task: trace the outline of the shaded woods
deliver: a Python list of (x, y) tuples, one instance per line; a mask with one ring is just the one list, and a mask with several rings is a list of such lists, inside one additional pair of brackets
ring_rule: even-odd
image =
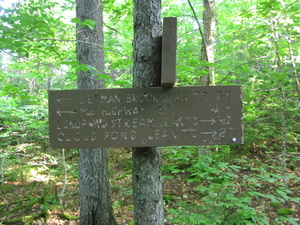
[[(177, 64), (177, 86), (199, 86), (202, 78), (207, 75), (207, 67), (211, 75), (213, 67), (214, 84), (219, 85), (242, 85), (245, 145), (213, 146), (203, 155), (197, 146), (185, 146), (161, 148), (164, 224), (299, 224), (299, 199), (300, 154), (299, 149), (300, 122), (299, 41), (300, 30), (299, 1), (223, 0), (215, 3), (216, 25), (214, 61), (203, 60), (201, 56), (202, 37), (198, 30), (202, 25), (203, 5), (201, 1), (182, 1), (168, 0), (162, 2), (162, 17), (171, 16), (178, 19)], [(50, 148), (48, 138), (48, 90), (77, 89), (77, 72), (95, 71), (95, 79), (104, 80), (106, 88), (130, 88), (133, 80), (133, 1), (103, 1), (103, 28), (104, 42), (101, 46), (104, 54), (104, 71), (88, 63), (79, 62), (76, 57), (76, 43), (83, 42), (76, 39), (76, 26), (94, 28), (94, 20), (79, 20), (75, 18), (75, 1), (50, 1), (23, 0), (15, 3), (1, 3), (0, 12), (1, 25), (0, 34), (0, 166), (0, 224), (76, 224), (79, 219), (79, 185), (78, 150), (59, 150)], [(119, 224), (133, 224), (132, 149), (113, 148), (108, 150), (108, 163), (110, 190), (114, 215)]]

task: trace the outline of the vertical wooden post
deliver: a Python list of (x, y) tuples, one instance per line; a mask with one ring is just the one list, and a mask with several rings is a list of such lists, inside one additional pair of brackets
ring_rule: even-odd
[(164, 87), (168, 88), (169, 87), (173, 87), (176, 81), (176, 56), (177, 34), (177, 18), (175, 17), (165, 17), (163, 20), (163, 25), (162, 46), (162, 58), (161, 79), (161, 86)]

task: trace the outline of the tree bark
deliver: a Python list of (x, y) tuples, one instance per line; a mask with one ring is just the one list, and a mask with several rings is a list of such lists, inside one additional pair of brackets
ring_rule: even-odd
[[(204, 61), (208, 63), (214, 63), (214, 50), (216, 31), (216, 25), (215, 4), (215, 0), (203, 0), (204, 11), (203, 12), (203, 24), (204, 30), (202, 38), (202, 45), (201, 50), (200, 61)], [(200, 85), (204, 86), (215, 85), (214, 69), (214, 65), (209, 65), (204, 67), (207, 72), (207, 74), (200, 77)], [(198, 151), (198, 156), (201, 157), (204, 155), (209, 155), (210, 153), (210, 147), (208, 146), (199, 146)]]
[[(201, 61), (205, 61), (209, 63), (214, 63), (214, 49), (216, 33), (216, 25), (215, 4), (215, 0), (203, 0), (204, 11), (203, 12), (204, 37), (202, 41), (202, 46), (200, 59)], [(200, 84), (206, 86), (211, 85), (215, 85), (214, 71), (214, 67), (210, 65), (211, 66), (206, 66), (206, 70), (208, 71), (207, 75), (202, 76), (200, 80)]]
[[(161, 13), (161, 0), (148, 0), (146, 1), (134, 0), (134, 52), (133, 87), (149, 87), (160, 86), (161, 81), (160, 77), (161, 71), (161, 34), (162, 30)], [(163, 220), (162, 186), (161, 175), (161, 161), (160, 148), (148, 147), (141, 147), (139, 148), (133, 148), (133, 184), (134, 206), (134, 219), (136, 225), (163, 225)]]
[[(108, 166), (108, 153), (107, 149), (95, 148), (97, 149), (79, 149), (80, 192), (80, 225), (105, 225), (116, 224), (114, 219), (109, 191)], [(94, 67), (94, 69), (85, 71), (78, 71), (78, 89), (89, 89), (104, 88), (104, 82), (97, 79), (97, 74), (104, 74), (104, 57), (102, 48), (104, 40), (103, 33), (102, 0), (76, 0), (76, 14), (82, 23), (87, 19), (97, 22), (93, 29), (87, 26), (82, 27), (77, 25), (76, 40), (77, 38), (77, 58), (80, 64), (85, 64)]]

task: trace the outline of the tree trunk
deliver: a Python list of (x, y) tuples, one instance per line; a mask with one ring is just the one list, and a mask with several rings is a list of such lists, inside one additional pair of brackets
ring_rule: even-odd
[[(216, 25), (215, 4), (215, 0), (203, 0), (204, 9), (203, 16), (204, 34), (204, 38), (202, 41), (202, 46), (200, 59), (201, 61), (205, 61), (209, 63), (214, 63), (214, 50), (216, 31)], [(200, 84), (206, 86), (211, 85), (215, 85), (214, 70), (214, 68), (211, 64), (210, 66), (206, 66), (207, 74), (207, 75), (202, 76), (200, 80)]]
[[(203, 12), (203, 23), (204, 29), (202, 43), (201, 53), (200, 57), (200, 61), (205, 61), (208, 63), (214, 63), (214, 50), (216, 31), (216, 25), (215, 4), (215, 0), (203, 0), (204, 11)], [(204, 68), (207, 72), (207, 74), (202, 76), (200, 79), (200, 85), (204, 86), (215, 85), (214, 71), (214, 67), (213, 65), (209, 65)], [(198, 156), (201, 157), (204, 155), (209, 155), (210, 153), (210, 147), (206, 146), (199, 146), (198, 151)]]
[[(149, 87), (160, 86), (161, 60), (161, 34), (162, 30), (161, 13), (161, 0), (152, 0), (146, 1), (134, 0), (134, 65), (133, 76), (134, 74), (133, 85), (135, 88), (140, 87)], [(134, 217), (136, 225), (159, 225), (163, 224), (162, 182), (161, 179), (161, 161), (160, 148), (148, 147), (133, 148), (133, 184), (134, 206)]]
[[(108, 154), (107, 149), (79, 149), (80, 192), (80, 224), (93, 225), (106, 225), (115, 224), (109, 192), (108, 167)], [(85, 64), (93, 67), (97, 70), (78, 71), (78, 89), (90, 89), (103, 88), (104, 84), (102, 80), (97, 80), (97, 74), (104, 74), (104, 57), (102, 49), (103, 41), (103, 29), (102, 6), (102, 0), (76, 0), (76, 13), (81, 22), (83, 22), (87, 19), (97, 22), (94, 28), (77, 26), (77, 31), (76, 35), (77, 43), (77, 58), (80, 64)]]

